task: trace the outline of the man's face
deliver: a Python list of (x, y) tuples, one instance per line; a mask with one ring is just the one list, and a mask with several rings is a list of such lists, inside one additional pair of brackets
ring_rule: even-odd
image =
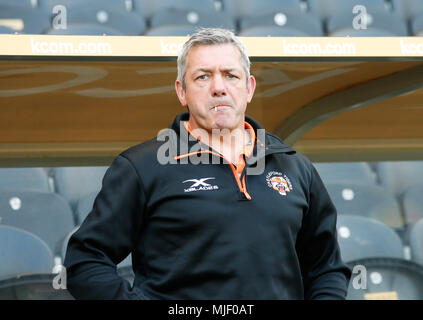
[(251, 75), (248, 80), (249, 85), (247, 89), (247, 83), (246, 74), (241, 62), (241, 54), (238, 48), (231, 44), (223, 44), (221, 45), (201, 45), (195, 46), (189, 51), (187, 59), (187, 66), (185, 78), (186, 90), (184, 91), (181, 84), (177, 79), (175, 86), (178, 97), (183, 106), (188, 106), (190, 115), (189, 122), (191, 129), (201, 128), (210, 132), (213, 129), (227, 129), (232, 130), (236, 128), (243, 129), (244, 125), (244, 118), (247, 104), (251, 101), (255, 88), (255, 79)]

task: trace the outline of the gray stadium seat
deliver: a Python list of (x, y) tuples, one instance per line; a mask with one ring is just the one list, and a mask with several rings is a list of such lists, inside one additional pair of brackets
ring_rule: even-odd
[(413, 225), (410, 231), (409, 238), (410, 247), (411, 255), (411, 259), (417, 263), (423, 265), (423, 218)]
[(0, 168), (0, 189), (15, 189), (22, 190), (35, 191), (52, 192), (49, 182), (48, 176), (46, 172), (43, 168)]
[(30, 273), (40, 273), (44, 272), (51, 273), (53, 268), (53, 256), (52, 252), (46, 243), (39, 237), (29, 232), (12, 226), (0, 225), (0, 255), (1, 259), (0, 268), (0, 278), (5, 278), (16, 275), (20, 275)]
[(213, 0), (200, 0), (202, 1), (194, 0), (177, 0), (179, 1), (171, 0), (153, 0), (155, 1), (147, 0), (133, 0), (133, 10), (137, 13), (144, 17), (149, 18), (157, 12), (167, 9), (185, 10), (192, 11), (203, 11), (212, 13), (216, 11), (215, 5)]
[[(423, 266), (407, 260), (396, 258), (369, 258), (352, 261), (348, 264), (353, 271), (347, 295), (347, 300), (423, 300)], [(356, 273), (354, 270), (355, 266), (363, 266), (357, 268)], [(360, 288), (364, 283), (366, 288)]]
[(404, 194), (403, 201), (403, 205), (405, 217), (407, 223), (415, 223), (419, 220), (423, 218), (423, 184), (417, 185), (409, 188)]
[(129, 11), (125, 0), (44, 0), (51, 11), (54, 6), (60, 5), (64, 6), (68, 9), (72, 9), (74, 7), (81, 7), (88, 8), (86, 7), (95, 8), (102, 8), (107, 7), (111, 9), (122, 10)]
[[(266, 30), (267, 26), (272, 28), (267, 29), (269, 33), (276, 34), (279, 28), (282, 35), (291, 33), (296, 36), (302, 35), (307, 36), (324, 36), (322, 24), (318, 19), (308, 14), (301, 14), (303, 13), (294, 14), (278, 12), (262, 15), (256, 15), (240, 19), (240, 34), (245, 35), (250, 34), (248, 35), (260, 36), (258, 29), (259, 30)], [(265, 32), (263, 36), (267, 35)]]
[(124, 9), (118, 9), (117, 7), (103, 6), (90, 6), (85, 5), (81, 6), (73, 6), (67, 9), (67, 24), (82, 24), (80, 23), (96, 24), (114, 29), (125, 35), (139, 35), (144, 33), (147, 27), (145, 19), (137, 14), (128, 11)]
[(234, 18), (239, 19), (239, 18), (250, 17), (258, 14), (262, 15), (281, 11), (286, 13), (297, 14), (307, 11), (303, 4), (304, 2), (297, 0), (223, 0), (223, 11), (227, 13)]
[(100, 191), (104, 175), (108, 167), (106, 166), (100, 166), (98, 167), (61, 167), (55, 169), (53, 177), (55, 182), (56, 192), (62, 196), (70, 203), (72, 210), (76, 210), (77, 203), (81, 197), (91, 192)]
[(423, 161), (389, 161), (387, 162), (382, 162), (378, 163), (377, 168), (377, 172), (379, 179), (380, 184), (385, 188), (396, 195), (396, 196), (401, 197), (406, 190), (411, 187), (418, 184), (422, 184), (423, 170)]
[(100, 35), (119, 36), (124, 34), (112, 28), (100, 25), (92, 24), (78, 24), (70, 25), (68, 24), (66, 29), (50, 29), (45, 32), (46, 34), (55, 35)]
[(398, 202), (394, 196), (378, 185), (370, 185), (363, 183), (327, 183), (326, 187), (331, 198), (334, 204), (337, 209), (338, 215), (354, 215), (374, 219), (392, 228), (401, 228), (405, 225)]
[(347, 215), (339, 215), (337, 219), (338, 242), (340, 247), (342, 259), (346, 262), (364, 258), (379, 257), (391, 257), (404, 258), (404, 252), (402, 242), (398, 235), (392, 229), (377, 221), (369, 218)]
[(13, 34), (18, 33), (18, 32), (10, 28), (3, 26), (0, 25), (0, 34)]
[[(411, 24), (411, 28), (413, 35), (418, 36), (423, 36), (423, 14), (417, 16), (412, 20)], [(423, 6), (423, 1), (422, 4)]]
[(77, 206), (75, 212), (76, 219), (76, 223), (79, 225), (82, 223), (93, 208), (93, 204), (96, 197), (97, 197), (98, 193), (97, 191), (84, 195), (78, 201)]
[(376, 184), (376, 174), (372, 170), (369, 164), (365, 162), (336, 162), (330, 163), (318, 162), (313, 163), (324, 183), (343, 183), (348, 182), (352, 183), (354, 182), (368, 184)]
[(313, 13), (321, 17), (322, 20), (326, 20), (335, 14), (335, 12), (340, 11), (348, 12), (352, 14), (353, 7), (356, 5), (362, 5), (366, 7), (366, 9), (373, 11), (381, 11), (388, 12), (393, 9), (387, 1), (383, 0), (341, 0), (343, 1), (335, 0), (308, 0), (309, 10)]
[(198, 11), (178, 9), (167, 9), (156, 12), (151, 18), (150, 21), (150, 27), (154, 28), (162, 26), (170, 26), (187, 25), (197, 27), (217, 27), (235, 30), (236, 26), (233, 20), (227, 16), (219, 13), (203, 11)]
[(164, 25), (166, 26), (161, 26), (149, 29), (147, 31), (144, 35), (147, 36), (187, 36), (191, 35), (195, 33), (197, 29), (195, 26), (187, 25)]
[(37, 273), (35, 274), (28, 274), (20, 276), (12, 277), (6, 279), (0, 280), (0, 300), (74, 300), (74, 299), (67, 289), (55, 289), (52, 285), (58, 275), (50, 273)]
[(327, 31), (329, 36), (343, 36), (341, 37), (349, 36), (354, 37), (401, 36), (408, 36), (408, 30), (406, 22), (397, 14), (390, 12), (379, 12), (375, 11), (373, 12), (369, 10), (367, 13), (368, 15), (367, 25), (366, 29), (354, 29), (352, 23), (355, 16), (352, 12), (343, 12), (341, 11), (334, 13), (327, 23)]
[(24, 6), (20, 7), (3, 5), (0, 4), (0, 25), (4, 26), (4, 19), (11, 20), (9, 19), (15, 20), (16, 27), (11, 28), (19, 33), (34, 34), (41, 34), (50, 27), (50, 16), (47, 11), (45, 11)]
[(74, 227), (74, 223), (73, 214), (67, 202), (61, 197), (54, 193), (48, 193), (32, 191), (22, 191), (2, 190), (0, 193), (0, 214), (1, 224), (6, 225), (14, 226), (32, 233), (44, 240), (53, 252), (58, 240), (66, 233)]
[(419, 0), (391, 0), (394, 8), (397, 11), (407, 20), (412, 19), (417, 16), (421, 14), (423, 14), (423, 1)]

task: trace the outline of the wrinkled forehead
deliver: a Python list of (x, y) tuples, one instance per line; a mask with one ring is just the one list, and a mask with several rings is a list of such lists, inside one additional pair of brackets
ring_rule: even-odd
[(217, 68), (222, 69), (237, 69), (241, 71), (243, 70), (241, 50), (232, 43), (225, 43), (223, 44), (196, 44), (188, 51), (186, 64), (188, 69), (192, 71), (198, 69), (213, 69)]

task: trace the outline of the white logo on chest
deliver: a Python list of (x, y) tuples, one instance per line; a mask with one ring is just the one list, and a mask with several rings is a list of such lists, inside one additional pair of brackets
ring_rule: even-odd
[(204, 190), (216, 190), (220, 188), (216, 185), (212, 185), (208, 183), (204, 182), (212, 179), (216, 179), (213, 177), (207, 177), (209, 178), (193, 179), (189, 179), (182, 182), (185, 183), (190, 182), (194, 183), (188, 188), (183, 190), (185, 191), (183, 192), (203, 191)]

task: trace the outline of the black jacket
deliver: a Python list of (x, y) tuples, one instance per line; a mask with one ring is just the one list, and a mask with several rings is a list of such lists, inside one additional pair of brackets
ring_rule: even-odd
[[(197, 141), (181, 142), (178, 138), (189, 135), (180, 121), (188, 121), (188, 113), (178, 115), (170, 128), (177, 134), (178, 142), (159, 141), (172, 131), (164, 131), (157, 138), (127, 149), (116, 158), (104, 176), (102, 188), (95, 201), (93, 209), (79, 229), (70, 239), (65, 260), (68, 289), (74, 297), (84, 299), (345, 299), (351, 270), (342, 262), (336, 236), (336, 211), (316, 170), (306, 158), (281, 142), (277, 137), (266, 132), (263, 157), (257, 156), (259, 146), (263, 146), (263, 141), (256, 141), (253, 155), (247, 163), (240, 180), (245, 182), (241, 188), (229, 163), (211, 164), (220, 158), (210, 153), (194, 153), (197, 158), (184, 157), (165, 165), (159, 163), (158, 157), (169, 146), (169, 160), (183, 151), (196, 151)], [(135, 278), (133, 287), (117, 274), (115, 266), (131, 252)], [(247, 175), (246, 170), (257, 165), (257, 161), (265, 161), (264, 173), (257, 175)], [(245, 118), (256, 132), (261, 126), (250, 117)], [(196, 159), (205, 155), (210, 162), (195, 164)]]

